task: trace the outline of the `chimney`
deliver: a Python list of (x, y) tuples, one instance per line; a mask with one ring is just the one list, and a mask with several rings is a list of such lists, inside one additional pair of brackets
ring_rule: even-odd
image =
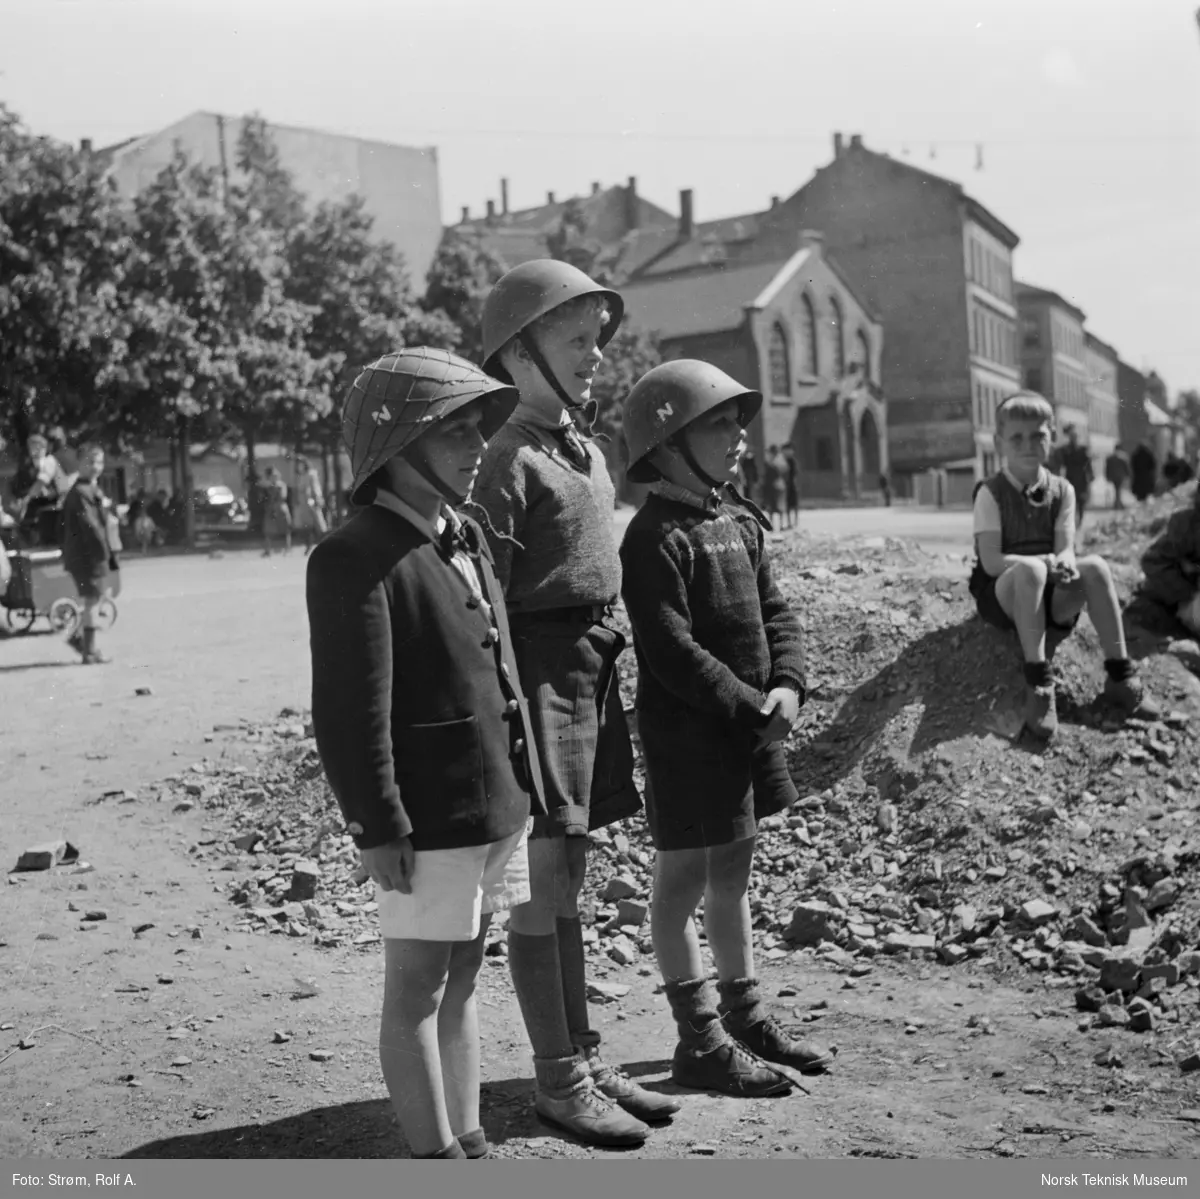
[(495, 202), (489, 198), (486, 205), (487, 215), (487, 220), (490, 222), (494, 222), (495, 218)]
[(804, 249), (812, 248), (820, 252), (823, 250), (824, 236), (822, 232), (810, 229), (805, 229), (800, 232), (799, 237), (799, 248)]
[(554, 205), (556, 202), (555, 195), (555, 191), (547, 191), (547, 205)]
[(835, 132), (833, 140), (834, 152), (835, 159), (840, 158), (843, 152), (843, 135), (839, 132)]
[(861, 134), (853, 134), (850, 138), (850, 149), (862, 149), (862, 138)]
[(508, 186), (508, 181), (505, 177), (500, 180), (501, 188), (501, 206), (503, 215), (508, 215), (509, 209)]
[(466, 223), (470, 221), (469, 206), (463, 205), (461, 212), (461, 222)]
[(631, 176), (628, 180), (627, 188), (625, 194), (625, 220), (626, 232), (638, 228), (639, 207), (636, 184), (636, 177)]
[(778, 195), (772, 195), (770, 199), (770, 209), (775, 210), (779, 206), (780, 198)]
[(593, 182), (591, 186), (591, 195), (594, 196), (598, 195), (601, 189), (601, 184), (598, 182)]
[(679, 234), (680, 240), (688, 240), (694, 236), (693, 189), (682, 189), (679, 194), (680, 206), (680, 213)]
[(82, 138), (80, 144), (80, 150), (83, 155), (89, 155), (92, 153), (93, 145), (92, 139), (88, 138)]

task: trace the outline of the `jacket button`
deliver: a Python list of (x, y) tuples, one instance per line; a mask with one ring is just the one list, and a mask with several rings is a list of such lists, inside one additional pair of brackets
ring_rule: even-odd
[(506, 705), (506, 712), (510, 714), (516, 714), (519, 710), (520, 706), (518, 700), (512, 699)]
[(363, 834), (364, 830), (363, 826), (357, 822), (351, 822), (347, 827), (348, 833), (353, 836), (359, 836)]
[(513, 748), (515, 754), (519, 754), (523, 752), (525, 748), (525, 740), (519, 737), (514, 743)]
[(466, 599), (466, 606), (470, 609), (479, 608), (481, 600), (472, 594)]
[(492, 646), (496, 644), (499, 640), (500, 635), (498, 629), (493, 627), (488, 630), (487, 636), (485, 641), (485, 645)]

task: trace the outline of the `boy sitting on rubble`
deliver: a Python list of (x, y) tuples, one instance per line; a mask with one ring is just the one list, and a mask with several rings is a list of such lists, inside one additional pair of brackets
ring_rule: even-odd
[(1138, 598), (1164, 610), (1181, 623), (1193, 637), (1200, 635), (1200, 488), (1197, 488), (1191, 507), (1177, 511), (1170, 518), (1166, 528), (1146, 551), (1141, 560), (1144, 578), (1138, 590)]
[(977, 485), (974, 508), (974, 529), (977, 557), (969, 585), (980, 616), (996, 628), (1017, 631), (1022, 651), (1027, 692), (1023, 724), (1036, 737), (1047, 741), (1057, 730), (1056, 696), (1046, 650), (1048, 630), (1059, 640), (1071, 632), (1086, 607), (1105, 653), (1105, 699), (1126, 713), (1152, 718), (1156, 713), (1128, 656), (1117, 596), (1108, 563), (1098, 555), (1075, 559), (1075, 497), (1069, 482), (1045, 469), (1054, 435), (1054, 413), (1049, 403), (1038, 393), (1023, 391), (1007, 397), (997, 410), (995, 442), (1005, 462), (1002, 470)]

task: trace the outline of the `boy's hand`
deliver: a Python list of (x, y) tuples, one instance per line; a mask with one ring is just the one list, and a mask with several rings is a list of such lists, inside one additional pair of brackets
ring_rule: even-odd
[(1073, 550), (1066, 550), (1054, 557), (1050, 570), (1051, 577), (1054, 582), (1062, 584), (1068, 584), (1077, 580), (1079, 575)]
[(798, 694), (791, 687), (775, 687), (767, 696), (766, 702), (760, 710), (761, 715), (769, 718), (767, 724), (758, 731), (757, 746), (760, 748), (786, 739), (798, 718), (800, 705)]
[(385, 845), (360, 851), (363, 866), (371, 878), (385, 891), (395, 890), (403, 894), (411, 894), (415, 859), (415, 854), (410, 837), (402, 837)]

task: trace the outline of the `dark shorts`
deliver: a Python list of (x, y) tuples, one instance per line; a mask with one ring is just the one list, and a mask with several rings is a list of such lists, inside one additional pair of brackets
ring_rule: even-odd
[(638, 711), (638, 728), (647, 772), (646, 813), (653, 842), (657, 850), (697, 849), (732, 843), (754, 835), (758, 820), (783, 810), (799, 798), (789, 772), (784, 746), (778, 742), (762, 750), (754, 750), (753, 734), (699, 713), (672, 714)]
[(101, 599), (110, 585), (109, 574), (107, 566), (98, 571), (94, 571), (88, 575), (81, 575), (71, 574), (80, 598), (86, 600)]
[[(1001, 606), (996, 595), (996, 585), (999, 579), (981, 572), (972, 581), (972, 593), (975, 598), (978, 613), (984, 621), (1002, 630), (1015, 630), (1015, 624)], [(1047, 579), (1043, 593), (1044, 609), (1046, 613), (1046, 627), (1048, 632), (1053, 631), (1065, 635), (1073, 631), (1079, 619), (1078, 613), (1070, 622), (1064, 624), (1054, 620), (1052, 602), (1056, 586), (1053, 580)]]
[(589, 831), (631, 816), (643, 807), (633, 779), (633, 751), (620, 694), (616, 660), (626, 643), (621, 633), (601, 623), (522, 619), (512, 619), (512, 639), (522, 687), (529, 705), (532, 729), (540, 759), (548, 816), (534, 818), (531, 839), (549, 836), (585, 836)]

